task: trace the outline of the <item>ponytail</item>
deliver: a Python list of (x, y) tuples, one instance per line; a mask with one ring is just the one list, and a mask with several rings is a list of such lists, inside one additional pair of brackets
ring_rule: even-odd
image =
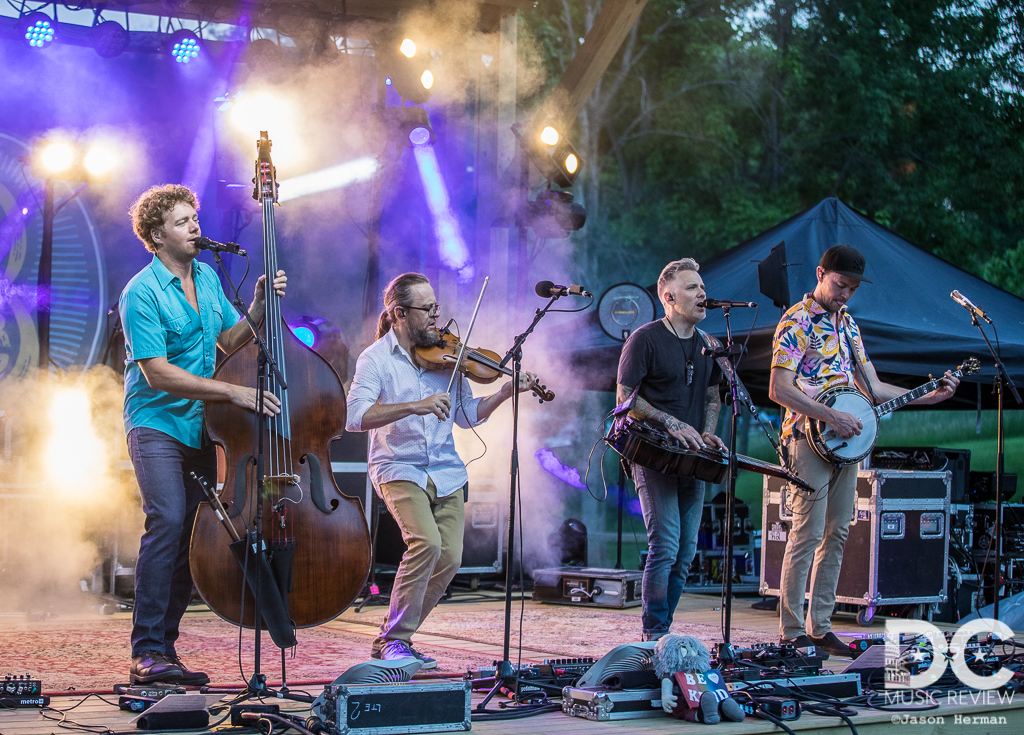
[(414, 285), (422, 283), (429, 284), (429, 279), (424, 275), (417, 273), (405, 273), (394, 278), (386, 287), (383, 294), (384, 308), (379, 317), (376, 339), (379, 339), (388, 333), (394, 325), (395, 319), (393, 312), (397, 307), (407, 305), (411, 297), (411, 289)]
[(388, 310), (384, 309), (380, 314), (378, 324), (375, 340), (379, 339), (389, 332), (392, 326), (391, 318)]

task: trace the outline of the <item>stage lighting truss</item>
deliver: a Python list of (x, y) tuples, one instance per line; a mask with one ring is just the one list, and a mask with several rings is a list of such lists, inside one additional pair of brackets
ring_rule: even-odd
[(172, 57), (178, 63), (186, 64), (198, 57), (200, 50), (200, 39), (195, 33), (187, 29), (179, 29), (168, 38), (167, 47)]
[(382, 110), (381, 115), (390, 138), (398, 143), (412, 147), (433, 144), (436, 139), (427, 112), (423, 107), (387, 107)]
[(378, 59), (379, 68), (398, 95), (414, 104), (422, 104), (429, 100), (432, 94), (435, 80), (431, 66), (432, 60), (430, 51), (423, 42), (418, 43), (409, 37), (388, 38), (376, 47), (375, 54)]
[(538, 129), (528, 130), (513, 124), (512, 129), (523, 150), (545, 178), (553, 184), (560, 187), (568, 187), (572, 185), (582, 167), (582, 161), (576, 149), (553, 123), (546, 123)]
[(40, 179), (51, 179), (69, 181), (100, 183), (108, 182), (117, 163), (117, 156), (112, 146), (102, 141), (80, 142), (58, 137), (53, 137), (38, 140), (34, 143), (30, 157), (30, 169), (33, 176)]
[(48, 47), (56, 40), (57, 32), (57, 24), (55, 19), (40, 11), (35, 11), (24, 16), (20, 19), (19, 28), (23, 39), (30, 47), (42, 49)]
[(97, 16), (97, 21), (93, 27), (91, 33), (93, 47), (98, 55), (103, 58), (115, 58), (121, 55), (129, 46), (130, 40), (129, 31), (115, 21), (101, 21)]
[(562, 239), (568, 237), (570, 232), (577, 231), (582, 228), (586, 220), (586, 209), (580, 204), (575, 202), (571, 192), (565, 191), (543, 190), (534, 201), (525, 201), (519, 207), (517, 213), (520, 224), (532, 228), (539, 239)]

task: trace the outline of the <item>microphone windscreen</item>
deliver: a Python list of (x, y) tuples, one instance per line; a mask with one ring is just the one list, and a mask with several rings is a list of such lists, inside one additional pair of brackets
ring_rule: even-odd
[(547, 298), (551, 296), (551, 290), (555, 285), (552, 281), (546, 280), (545, 281), (541, 281), (536, 284), (535, 291), (537, 295), (543, 298)]

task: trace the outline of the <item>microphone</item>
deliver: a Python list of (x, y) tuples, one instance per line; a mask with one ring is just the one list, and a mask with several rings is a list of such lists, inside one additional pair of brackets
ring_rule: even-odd
[(962, 306), (974, 315), (974, 316), (979, 317), (991, 325), (993, 323), (987, 316), (984, 311), (971, 302), (968, 298), (964, 296), (957, 290), (953, 290), (950, 295), (952, 299)]
[(546, 298), (554, 296), (579, 295), (592, 298), (592, 294), (579, 285), (571, 285), (567, 286), (554, 284), (552, 281), (545, 280), (537, 283), (535, 289), (536, 294), (542, 298)]
[(200, 237), (195, 242), (196, 247), (202, 250), (207, 250), (217, 253), (223, 252), (247, 257), (247, 252), (235, 243), (220, 243), (205, 237)]
[(727, 308), (757, 308), (756, 302), (721, 300), (707, 298), (701, 302), (698, 302), (697, 306), (701, 306), (706, 309)]

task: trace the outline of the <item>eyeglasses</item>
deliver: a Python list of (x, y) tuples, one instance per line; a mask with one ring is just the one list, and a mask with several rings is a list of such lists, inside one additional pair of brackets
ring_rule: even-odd
[(423, 311), (427, 313), (428, 316), (435, 317), (439, 315), (441, 309), (441, 305), (437, 303), (430, 306), (419, 306), (403, 305), (403, 308)]

